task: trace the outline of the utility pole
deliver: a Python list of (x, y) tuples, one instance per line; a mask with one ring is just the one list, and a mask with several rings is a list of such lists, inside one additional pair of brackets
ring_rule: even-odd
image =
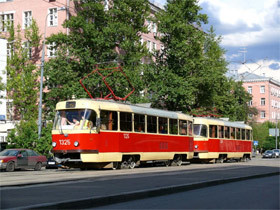
[(240, 49), (242, 50), (238, 52), (243, 53), (243, 63), (241, 64), (245, 64), (246, 62), (246, 53), (247, 51), (245, 46)]
[(276, 122), (275, 135), (275, 139), (276, 147), (274, 148), (278, 149), (277, 140), (277, 129), (278, 131), (277, 126), (277, 112), (276, 114)]

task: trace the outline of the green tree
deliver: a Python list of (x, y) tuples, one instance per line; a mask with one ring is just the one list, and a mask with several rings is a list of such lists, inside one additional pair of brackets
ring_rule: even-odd
[(8, 95), (7, 97), (13, 101), (13, 105), (15, 108), (15, 115), (16, 119), (29, 120), (36, 118), (38, 113), (37, 102), (38, 85), (37, 81), (38, 75), (36, 69), (36, 65), (34, 61), (30, 57), (30, 48), (38, 48), (39, 44), (39, 35), (31, 32), (32, 31), (38, 31), (38, 27), (36, 21), (33, 19), (31, 27), (24, 31), (24, 35), (26, 40), (24, 43), (21, 33), (21, 26), (19, 25), (17, 26), (16, 33), (13, 25), (9, 30), (10, 35), (8, 39), (12, 46), (11, 56), (7, 60), (7, 89)]
[(41, 37), (39, 31), (36, 21), (33, 19), (30, 27), (23, 31), (24, 39), (22, 36), (21, 26), (19, 24), (15, 30), (13, 24), (9, 29), (9, 35), (8, 42), (12, 45), (11, 50), (11, 57), (8, 57), (7, 62), (7, 85), (8, 99), (12, 99), (14, 108), (15, 108), (14, 119), (19, 121), (16, 126), (9, 134), (7, 139), (9, 148), (26, 148), (33, 149), (43, 154), (48, 154), (51, 149), (51, 129), (52, 124), (50, 122), (42, 131), (42, 137), (39, 141), (37, 132), (38, 128), (37, 122), (38, 112), (37, 100), (38, 98), (38, 73), (36, 63), (40, 50), (39, 45)]
[(196, 96), (195, 73), (200, 70), (201, 63), (203, 59), (203, 46), (205, 39), (205, 35), (203, 31), (199, 29), (202, 23), (207, 23), (207, 16), (199, 13), (201, 9), (195, 0), (174, 0), (172, 1), (167, 1), (165, 9), (156, 14), (156, 21), (158, 25), (158, 29), (161, 35), (158, 38), (164, 46), (163, 50), (155, 54), (156, 58), (156, 62), (154, 65), (153, 71), (147, 73), (150, 79), (148, 83), (152, 99), (155, 106), (164, 107), (170, 110), (175, 110), (190, 111), (192, 106), (196, 103)]
[(203, 114), (210, 114), (219, 116), (228, 117), (232, 120), (247, 120), (249, 110), (247, 103), (250, 99), (249, 95), (244, 89), (241, 84), (228, 79), (225, 75), (227, 71), (227, 63), (224, 57), (225, 51), (220, 45), (222, 37), (215, 35), (213, 27), (206, 33), (202, 31), (200, 27), (203, 23), (207, 23), (207, 15), (199, 13), (201, 9), (197, 4), (197, 0), (174, 0), (172, 1), (167, 1), (166, 9), (156, 14), (156, 19), (161, 36), (157, 38), (165, 45), (163, 51), (155, 53), (156, 61), (153, 65), (153, 70), (146, 72), (146, 79), (148, 88), (151, 94), (152, 101), (155, 106), (172, 110), (180, 110), (184, 112)]
[[(252, 124), (253, 132), (253, 139), (259, 142), (259, 143), (258, 147), (264, 149), (262, 150), (274, 149), (275, 147), (275, 137), (269, 136), (269, 129), (273, 128), (275, 129), (276, 124), (269, 121), (267, 121), (263, 123), (254, 123)], [(279, 129), (280, 124), (279, 122), (277, 126)], [(279, 144), (279, 136), (278, 138), (278, 146)]]
[(37, 134), (38, 126), (36, 120), (32, 120), (26, 121), (22, 120), (19, 124), (16, 124), (16, 128), (12, 130), (11, 131), (8, 136), (7, 139), (8, 144), (8, 148), (27, 148), (32, 149), (42, 154), (49, 156), (50, 152), (52, 148), (51, 143), (51, 135), (52, 123), (48, 123), (46, 127), (42, 129), (42, 136), (39, 141), (38, 138), (38, 132)]
[[(142, 69), (141, 58), (147, 54), (146, 48), (140, 44), (141, 32), (147, 32), (147, 28), (144, 26), (145, 20), (148, 16), (149, 12), (149, 4), (148, 0), (140, 0), (136, 1), (124, 0), (115, 0), (108, 10), (104, 9), (103, 0), (86, 0), (84, 1), (76, 1), (75, 4), (77, 12), (77, 16), (72, 16), (69, 20), (65, 22), (64, 27), (69, 28), (69, 35), (60, 33), (48, 38), (48, 42), (55, 42), (57, 50), (56, 57), (50, 60), (46, 65), (46, 80), (45, 84), (50, 91), (45, 96), (44, 100), (49, 110), (54, 110), (56, 103), (61, 100), (71, 99), (73, 96), (77, 98), (88, 96), (79, 83), (79, 80), (92, 71), (97, 63), (101, 63), (116, 60), (123, 64), (124, 71), (132, 81), (136, 88), (135, 95), (129, 99), (133, 101), (142, 100), (138, 93), (145, 88), (140, 76)], [(92, 75), (91, 79), (84, 81), (86, 86), (90, 91), (94, 97), (99, 97), (100, 80)], [(120, 78), (115, 83), (114, 89), (117, 93), (126, 92), (127, 84)], [(115, 66), (112, 64), (100, 64), (100, 68), (110, 67)], [(111, 76), (108, 80), (112, 79)]]

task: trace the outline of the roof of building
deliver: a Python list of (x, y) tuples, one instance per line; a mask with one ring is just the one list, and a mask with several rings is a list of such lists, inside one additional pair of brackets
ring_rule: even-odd
[(229, 78), (231, 78), (237, 81), (241, 81), (246, 83), (247, 82), (261, 82), (268, 81), (278, 86), (280, 86), (280, 82), (273, 79), (272, 78), (259, 75), (246, 71), (246, 72), (239, 74), (233, 74), (229, 72), (225, 74)]

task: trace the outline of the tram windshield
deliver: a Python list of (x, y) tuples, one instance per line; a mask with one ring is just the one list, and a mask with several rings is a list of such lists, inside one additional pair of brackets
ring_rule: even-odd
[(194, 124), (194, 136), (205, 137), (207, 137), (208, 136), (207, 131), (207, 125), (199, 124)]
[(96, 112), (92, 110), (84, 109), (69, 109), (65, 110), (61, 110), (57, 111), (54, 122), (53, 129), (56, 130), (78, 130), (76, 129), (88, 130), (94, 128), (96, 125)]

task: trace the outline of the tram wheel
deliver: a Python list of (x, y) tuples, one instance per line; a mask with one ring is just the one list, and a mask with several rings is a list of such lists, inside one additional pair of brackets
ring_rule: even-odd
[(169, 160), (165, 161), (164, 160), (164, 165), (167, 167), (171, 165), (171, 161)]
[(135, 159), (133, 156), (130, 156), (129, 158), (121, 162), (121, 169), (131, 169), (135, 168), (136, 164)]
[(136, 164), (135, 159), (132, 155), (128, 160), (127, 163), (128, 161), (128, 168), (131, 169), (135, 168)]
[(182, 155), (177, 155), (179, 156), (176, 156), (172, 162), (173, 164), (171, 165), (180, 166), (181, 166), (183, 161), (182, 160)]
[(113, 170), (120, 169), (121, 169), (121, 164), (118, 162), (113, 162), (112, 170), (113, 168)]

